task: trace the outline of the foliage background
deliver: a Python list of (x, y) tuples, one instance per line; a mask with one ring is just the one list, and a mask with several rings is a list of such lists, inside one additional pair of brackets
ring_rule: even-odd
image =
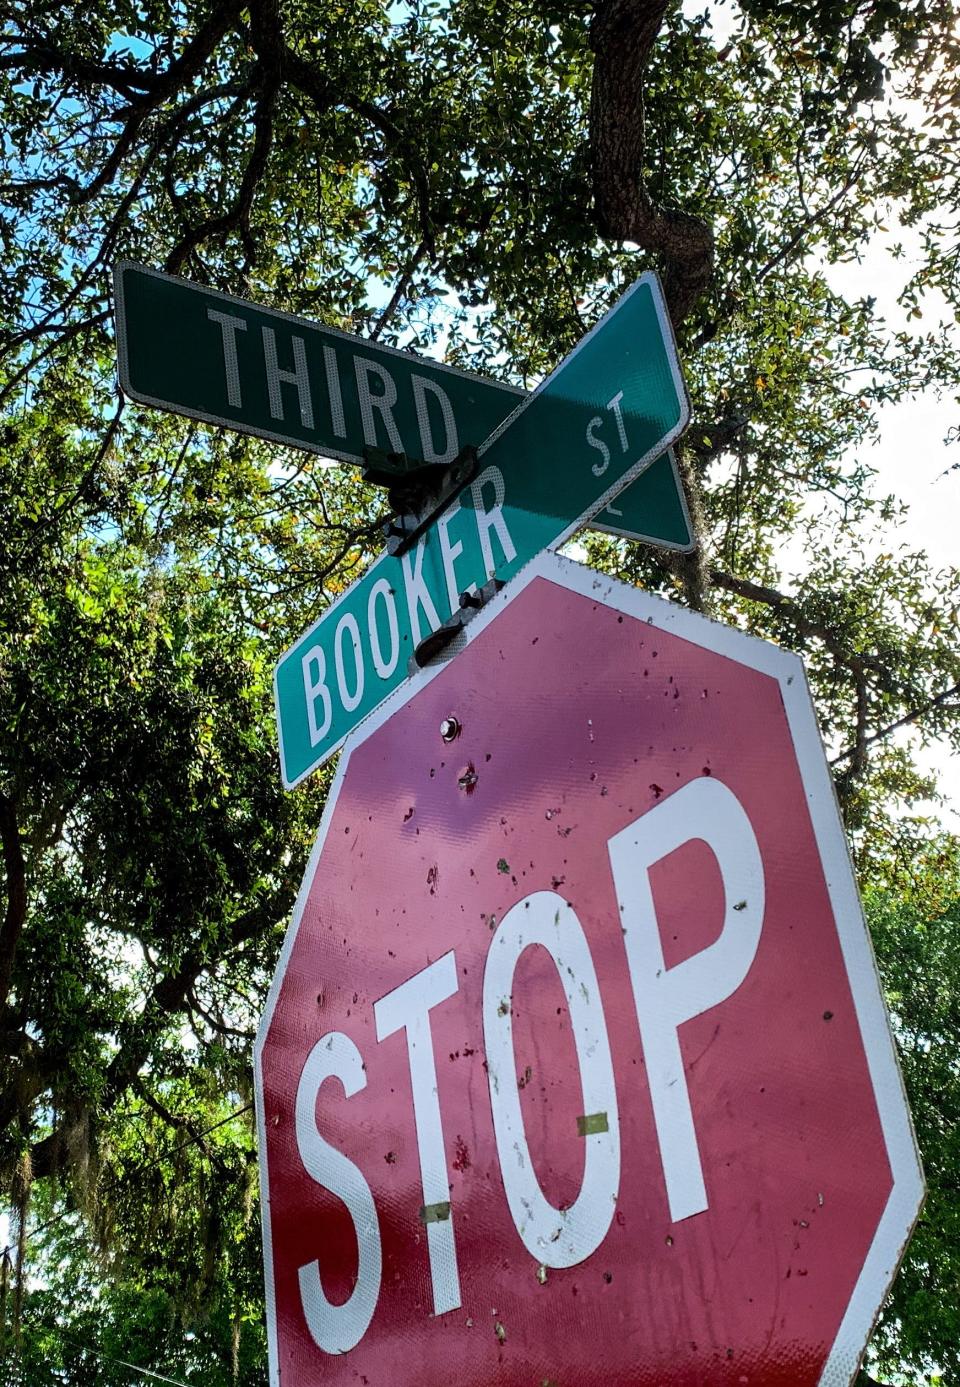
[[(960, 38), (945, 0), (746, 0), (719, 48), (705, 13), (649, 0), (561, 4), (498, 0), (91, 1), (0, 6), (0, 811), (4, 896), (0, 906), (0, 1173), (12, 1218), (0, 1274), (5, 1373), (11, 1383), (131, 1383), (138, 1368), (206, 1387), (266, 1381), (248, 1053), (253, 1030), (326, 789), (322, 775), (291, 796), (280, 791), (269, 699), (271, 662), (376, 552), (382, 504), (350, 471), (123, 403), (116, 384), (108, 269), (121, 256), (526, 385), (537, 381), (644, 267), (663, 272), (696, 412), (681, 461), (702, 544), (689, 561), (588, 534), (591, 562), (802, 652), (810, 671), (897, 1029), (932, 1194), (875, 1339), (869, 1372), (884, 1381), (958, 1381), (960, 864), (955, 843), (917, 810), (931, 788), (913, 767), (900, 727), (960, 746), (957, 571), (934, 571), (921, 553), (877, 550), (877, 528), (897, 517), (898, 498), (877, 494), (866, 459), (883, 402), (958, 388)], [(902, 284), (910, 330), (891, 330), (869, 298), (849, 302), (830, 290), (822, 266), (851, 259), (893, 215), (921, 239), (924, 264)], [(924, 311), (931, 287), (949, 306), (941, 323)]]

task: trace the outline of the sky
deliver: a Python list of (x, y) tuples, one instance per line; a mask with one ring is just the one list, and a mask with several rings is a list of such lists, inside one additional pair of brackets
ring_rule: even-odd
[[(894, 493), (910, 507), (904, 521), (888, 529), (888, 547), (925, 551), (936, 569), (960, 565), (958, 522), (960, 515), (960, 445), (944, 443), (948, 429), (960, 427), (960, 403), (955, 399), (928, 391), (880, 410), (880, 439), (862, 453), (862, 460), (875, 469), (877, 494)], [(851, 299), (873, 294), (892, 327), (904, 326), (907, 318), (895, 300), (908, 274), (903, 262), (892, 259), (890, 249), (895, 240), (903, 239), (911, 256), (918, 257), (917, 237), (892, 225), (889, 233), (876, 235), (861, 263), (832, 267), (826, 271), (832, 288)], [(954, 831), (960, 831), (960, 758), (941, 742), (919, 751), (918, 759), (923, 769), (937, 773), (941, 791), (949, 800), (943, 811), (944, 822)], [(951, 317), (949, 309), (939, 296), (930, 294), (923, 303), (924, 318), (917, 327), (934, 328), (942, 316)]]
[[(960, 428), (960, 402), (948, 395), (940, 399), (930, 390), (895, 405), (882, 406), (879, 417), (880, 429), (876, 442), (866, 446), (857, 457), (876, 471), (875, 492), (880, 496), (892, 493), (909, 507), (905, 519), (877, 535), (877, 546), (893, 552), (902, 545), (909, 552), (924, 550), (935, 570), (960, 565), (958, 522), (960, 515), (960, 443), (948, 447), (944, 440), (950, 428)], [(952, 321), (954, 314), (939, 294), (929, 292), (922, 303), (923, 320), (910, 322), (897, 301), (902, 288), (920, 263), (920, 246), (917, 232), (899, 225), (891, 210), (885, 222), (890, 230), (876, 233), (859, 262), (822, 267), (832, 289), (851, 301), (871, 295), (892, 330), (934, 331), (941, 320)], [(947, 828), (960, 833), (960, 758), (941, 742), (916, 751), (921, 769), (935, 773), (947, 803), (939, 811)], [(721, 48), (740, 27), (741, 12), (735, 3), (708, 4), (707, 9), (716, 45)], [(704, 13), (703, 0), (685, 0), (684, 8), (689, 15)], [(904, 731), (900, 740), (920, 747), (916, 733)], [(900, 109), (921, 120), (922, 110), (898, 103)], [(898, 241), (904, 248), (904, 258), (894, 259), (891, 250)], [(789, 555), (784, 569), (790, 570)]]

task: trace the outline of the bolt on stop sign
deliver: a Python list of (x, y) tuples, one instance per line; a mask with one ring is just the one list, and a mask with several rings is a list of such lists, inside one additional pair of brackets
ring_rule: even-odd
[(553, 556), (542, 556), (476, 620), (454, 661), (421, 674), (363, 726), (342, 756), (255, 1049), (272, 1384), (522, 1384), (526, 1387), (780, 1387), (849, 1384), (922, 1200), (922, 1177), (865, 927), (802, 668), (796, 657)]

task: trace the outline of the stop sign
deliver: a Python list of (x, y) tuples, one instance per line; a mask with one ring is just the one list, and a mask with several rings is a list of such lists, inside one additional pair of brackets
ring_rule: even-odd
[(342, 756), (261, 1027), (256, 1052), (271, 1382), (278, 1384), (472, 1384), (798, 1387), (849, 1382), (922, 1200), (922, 1176), (851, 867), (801, 665), (793, 656), (551, 555), (540, 558), (476, 620), (454, 661), (424, 672), (364, 726)]

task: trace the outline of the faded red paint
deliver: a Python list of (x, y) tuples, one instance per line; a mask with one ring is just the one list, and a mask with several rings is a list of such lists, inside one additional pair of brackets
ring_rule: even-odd
[[(415, 1382), (423, 1387), (560, 1384), (570, 1387), (814, 1387), (891, 1189), (891, 1174), (821, 865), (776, 680), (537, 578), (444, 670), (352, 753), (262, 1055), (281, 1387)], [(484, 1061), (481, 996), (484, 961), (496, 921), (529, 892), (554, 887), (574, 905), (588, 939), (604, 1000), (620, 1105), (622, 1170), (617, 1213), (604, 1242), (585, 1263), (541, 1277), (511, 1223), (496, 1157)], [(758, 838), (766, 876), (766, 914), (757, 957), (734, 996), (682, 1027), (681, 1039), (709, 1201), (707, 1212), (671, 1224), (607, 852), (607, 839), (692, 778), (718, 775), (742, 802)], [(366, 1061), (367, 1087), (348, 1101), (335, 1081), (325, 1084), (318, 1107), (319, 1130), (361, 1167), (377, 1201), (385, 1256), (380, 1301), (366, 1336), (350, 1354), (329, 1359), (311, 1341), (299, 1304), (297, 1268), (319, 1256), (328, 1297), (347, 1297), (356, 1267), (355, 1239), (346, 1209), (302, 1171), (294, 1138), (293, 1100), (304, 1059), (317, 1039), (334, 1028), (350, 1035)], [(452, 948), (461, 990), (433, 1012), (432, 1023), (463, 1299), (462, 1308), (435, 1319), (432, 1304), (406, 1046), (401, 1035), (376, 1043), (373, 1002)], [(584, 1165), (575, 1119), (583, 1111), (573, 1046), (556, 969), (537, 946), (520, 959), (513, 1001), (516, 1069), (530, 1150), (544, 1193), (558, 1206), (576, 1199)], [(656, 866), (652, 876), (668, 967), (709, 943), (722, 926), (722, 887), (711, 852), (692, 842)], [(452, 715), (463, 725), (455, 747), (443, 743), (439, 725)], [(477, 777), (467, 795), (458, 780), (469, 763)]]

